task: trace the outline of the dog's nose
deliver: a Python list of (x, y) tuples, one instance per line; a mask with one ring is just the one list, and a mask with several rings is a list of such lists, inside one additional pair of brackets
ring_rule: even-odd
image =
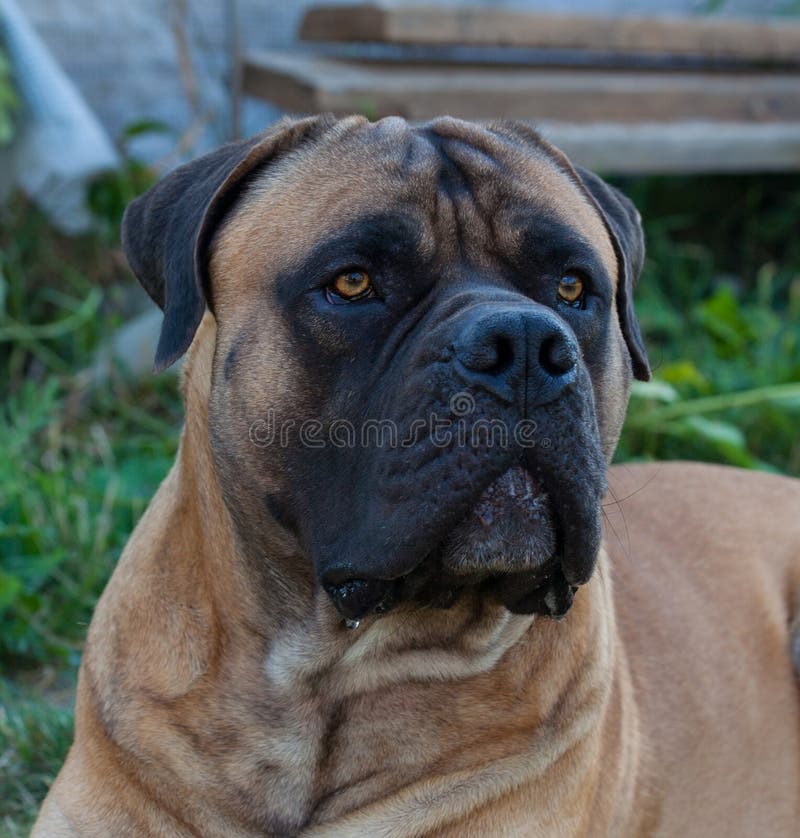
[(509, 403), (519, 396), (520, 388), (524, 388), (525, 403), (527, 408), (545, 404), (554, 400), (575, 380), (578, 357), (578, 347), (573, 334), (553, 313), (544, 308), (521, 310), (517, 308), (505, 308), (486, 311), (473, 316), (454, 343), (456, 368), (466, 383), (480, 386)]

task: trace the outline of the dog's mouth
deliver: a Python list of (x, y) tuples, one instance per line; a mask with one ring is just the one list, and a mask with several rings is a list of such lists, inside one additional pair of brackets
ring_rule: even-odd
[(442, 565), (454, 575), (476, 575), (484, 576), (536, 570), (552, 559), (556, 551), (556, 530), (548, 496), (542, 487), (523, 466), (517, 465), (509, 469), (486, 488), (465, 519), (443, 546)]
[(558, 528), (548, 493), (523, 465), (514, 465), (486, 487), (465, 517), (411, 572), (392, 580), (355, 579), (326, 589), (338, 610), (351, 626), (367, 615), (384, 613), (401, 602), (411, 602), (421, 606), (445, 608), (453, 604), (463, 591), (476, 588), (501, 601), (511, 610), (522, 613), (540, 612), (559, 617), (568, 610), (574, 589), (567, 584), (559, 568), (559, 543)]

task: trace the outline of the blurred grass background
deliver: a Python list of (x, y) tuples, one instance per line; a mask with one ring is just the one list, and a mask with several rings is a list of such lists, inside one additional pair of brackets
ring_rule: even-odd
[[(26, 835), (38, 804), (63, 759), (71, 737), (71, 695), (82, 642), (94, 604), (130, 532), (175, 455), (182, 417), (176, 378), (170, 374), (134, 381), (118, 368), (98, 387), (87, 372), (100, 345), (126, 320), (131, 297), (140, 292), (119, 251), (118, 224), (125, 203), (149, 184), (153, 174), (129, 157), (121, 171), (100, 178), (89, 191), (99, 230), (74, 240), (58, 234), (35, 208), (16, 195), (0, 213), (0, 544), (0, 835)], [(617, 183), (634, 199), (645, 221), (649, 253), (637, 294), (637, 304), (656, 380), (635, 388), (617, 460), (682, 457), (715, 461), (800, 475), (800, 258), (800, 176), (772, 175), (758, 177), (644, 178)]]

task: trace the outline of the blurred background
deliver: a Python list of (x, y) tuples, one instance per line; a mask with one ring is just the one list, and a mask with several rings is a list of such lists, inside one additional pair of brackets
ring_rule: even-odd
[(644, 220), (648, 252), (636, 304), (654, 368), (654, 381), (636, 385), (617, 460), (685, 458), (800, 475), (800, 1), (594, 0), (514, 2), (393, 3), (359, 8), (276, 0), (0, 0), (0, 836), (24, 835), (71, 739), (74, 676), (91, 610), (129, 534), (174, 458), (182, 421), (177, 374), (149, 374), (160, 317), (129, 271), (119, 247), (119, 223), (124, 206), (165, 171), (233, 137), (257, 132), (284, 112), (361, 112), (374, 118), (395, 112), (415, 120), (446, 112), (469, 118), (511, 117), (530, 120), (577, 161), (598, 170), (635, 200)]

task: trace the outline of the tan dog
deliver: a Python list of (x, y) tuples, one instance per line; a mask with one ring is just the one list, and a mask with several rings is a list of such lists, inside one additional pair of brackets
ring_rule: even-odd
[(800, 699), (792, 666), (790, 629), (800, 610), (800, 483), (785, 479), (697, 465), (642, 466), (610, 471), (617, 505), (608, 505), (607, 550), (599, 543), (602, 500), (632, 376), (649, 374), (630, 299), (643, 254), (638, 216), (627, 200), (519, 124), (474, 125), (445, 118), (423, 127), (356, 118), (290, 121), (180, 169), (131, 206), (123, 226), (132, 269), (166, 313), (156, 365), (167, 366), (191, 345), (184, 375), (186, 423), (177, 461), (134, 533), (95, 612), (80, 673), (75, 743), (38, 817), (36, 836), (465, 836), (794, 836), (800, 824)]

